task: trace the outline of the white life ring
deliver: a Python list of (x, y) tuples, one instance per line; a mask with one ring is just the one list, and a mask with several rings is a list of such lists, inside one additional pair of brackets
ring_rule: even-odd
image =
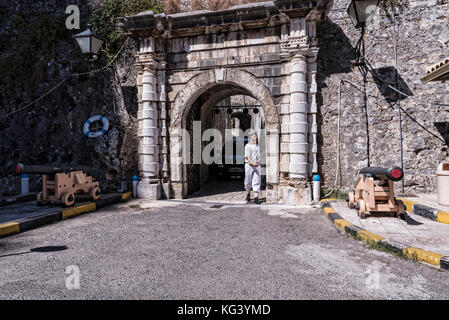
[[(90, 138), (96, 138), (103, 135), (108, 131), (109, 127), (109, 122), (106, 117), (105, 117), (101, 115), (97, 115), (88, 119), (85, 123), (83, 129), (85, 135)], [(102, 129), (98, 131), (94, 132), (90, 132), (90, 125), (96, 121), (101, 121), (103, 125)]]

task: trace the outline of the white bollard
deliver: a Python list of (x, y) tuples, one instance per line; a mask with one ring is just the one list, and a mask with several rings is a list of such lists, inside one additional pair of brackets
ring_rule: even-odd
[(135, 198), (136, 200), (137, 196), (137, 192), (138, 178), (137, 176), (133, 176), (133, 198)]
[(21, 195), (25, 195), (29, 194), (29, 176), (26, 174), (22, 174), (21, 179)]
[(313, 176), (313, 201), (315, 202), (319, 202), (320, 200), (320, 196), (321, 192), (320, 187), (320, 177), (318, 174)]

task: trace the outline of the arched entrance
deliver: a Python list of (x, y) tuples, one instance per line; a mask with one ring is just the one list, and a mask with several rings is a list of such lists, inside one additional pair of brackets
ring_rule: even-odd
[[(201, 11), (171, 15), (159, 14), (149, 11), (120, 19), (120, 25), (139, 45), (136, 59), (137, 87), (139, 109), (137, 114), (139, 147), (138, 157), (139, 181), (137, 189), (138, 197), (147, 199), (182, 198), (187, 197), (189, 176), (182, 158), (183, 151), (187, 148), (182, 138), (183, 130), (187, 132), (187, 122), (200, 118), (206, 104), (215, 105), (227, 97), (238, 94), (256, 99), (264, 113), (266, 136), (266, 165), (267, 197), (269, 201), (293, 204), (311, 203), (311, 177), (319, 172), (319, 147), (317, 62), (318, 52), (317, 23), (324, 20), (332, 4), (333, 0), (312, 1), (274, 0), (236, 6), (222, 11)], [(192, 170), (192, 179), (198, 179), (197, 174)], [(198, 181), (194, 181), (192, 187), (198, 187)]]
[[(171, 149), (171, 159), (172, 184), (176, 197), (184, 198), (196, 191), (209, 180), (210, 174), (207, 169), (202, 158), (198, 164), (198, 149), (203, 156), (203, 147), (210, 142), (203, 142), (200, 149), (195, 148), (195, 135), (194, 124), (203, 125), (200, 131), (201, 135), (208, 129), (217, 129), (210, 128), (210, 116), (222, 112), (231, 118), (232, 114), (224, 111), (217, 111), (217, 105), (226, 98), (239, 95), (249, 97), (257, 101), (264, 116), (265, 120), (263, 124), (257, 128), (247, 128), (259, 130), (263, 144), (263, 159), (265, 163), (267, 185), (271, 187), (279, 182), (279, 146), (278, 115), (270, 93), (263, 83), (247, 72), (235, 69), (222, 69), (202, 73), (190, 80), (182, 91), (176, 97), (172, 114), (173, 122), (170, 127), (170, 142), (175, 147)], [(239, 117), (244, 121), (249, 119), (245, 111), (234, 113), (234, 117)], [(252, 126), (250, 119), (244, 127)], [(226, 136), (222, 142), (227, 143)]]

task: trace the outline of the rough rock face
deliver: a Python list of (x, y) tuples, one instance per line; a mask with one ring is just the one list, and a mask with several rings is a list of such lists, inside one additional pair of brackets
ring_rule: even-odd
[[(133, 64), (134, 58), (134, 49), (132, 45), (127, 48), (127, 52), (117, 60), (112, 67), (95, 74), (73, 77), (69, 74), (84, 72), (103, 67), (107, 63), (101, 58), (92, 66), (82, 57), (71, 36), (81, 30), (67, 30), (65, 26), (65, 10), (68, 5), (76, 4), (80, 7), (82, 29), (87, 23), (87, 16), (93, 7), (90, 1), (12, 1), (0, 0), (1, 11), (0, 20), (0, 68), (1, 72), (0, 91), (0, 117), (16, 110), (37, 98), (65, 78), (70, 77), (59, 88), (32, 106), (0, 120), (0, 192), (12, 192), (20, 187), (18, 178), (11, 175), (14, 164), (18, 162), (29, 164), (75, 164), (90, 165), (93, 169), (93, 174), (101, 183), (102, 188), (106, 191), (116, 191), (121, 181), (128, 180), (137, 172), (137, 142), (136, 133), (137, 97)], [(110, 129), (106, 134), (96, 139), (87, 138), (82, 131), (85, 120), (94, 115), (104, 115), (110, 121)], [(32, 189), (36, 190), (38, 177), (31, 176)], [(56, 34), (45, 34), (49, 29)], [(54, 24), (51, 29), (46, 28), (50, 23)], [(38, 46), (44, 40), (45, 46)]]
[[(445, 0), (411, 0), (397, 19), (398, 71), (401, 79), (399, 88), (418, 100), (405, 97), (401, 97), (404, 143), (404, 164), (406, 171), (405, 185), (407, 192), (429, 192), (436, 191), (436, 170), (439, 163), (448, 158), (449, 132), (449, 106), (436, 105), (435, 102), (449, 104), (449, 89), (446, 83), (421, 83), (420, 79), (424, 76), (427, 67), (444, 59), (448, 54), (447, 50), (449, 39), (449, 2)], [(341, 177), (343, 188), (353, 187), (359, 169), (368, 164), (367, 138), (369, 135), (369, 157), (371, 166), (388, 166), (400, 164), (398, 112), (395, 102), (395, 93), (373, 77), (374, 72), (369, 72), (367, 87), (368, 96), (367, 113), (364, 107), (363, 94), (349, 84), (344, 84), (342, 93), (341, 128)], [(360, 72), (352, 69), (353, 49), (361, 32), (354, 28), (346, 12), (350, 0), (335, 0), (327, 22), (321, 26), (319, 76), (319, 82), (321, 98), (321, 171), (324, 176), (325, 186), (329, 189), (334, 186), (336, 174), (337, 144), (338, 88), (341, 79), (349, 80), (358, 85), (363, 85), (363, 78)], [(368, 29), (366, 39), (366, 57), (375, 70), (389, 81), (395, 81), (395, 69), (391, 22), (384, 16), (378, 23)], [(366, 115), (369, 123), (367, 131)]]
[[(129, 180), (137, 171), (137, 92), (135, 82), (134, 49), (130, 47), (125, 55), (116, 61), (114, 67), (92, 76), (72, 77), (51, 94), (32, 106), (11, 116), (0, 119), (0, 192), (18, 190), (20, 179), (10, 174), (16, 162), (35, 164), (85, 164), (93, 166), (95, 177), (100, 180), (103, 189), (116, 191), (122, 180)], [(433, 102), (449, 104), (448, 85), (443, 83), (422, 84), (420, 80), (427, 67), (447, 57), (447, 46), (449, 41), (448, 0), (409, 0), (409, 4), (397, 19), (399, 73), (401, 80), (401, 89), (418, 100), (403, 97), (400, 104), (403, 109), (404, 156), (406, 173), (405, 185), (408, 191), (435, 192), (435, 171), (438, 163), (448, 158), (449, 128), (448, 106), (437, 105)], [(95, 0), (72, 1), (67, 0), (32, 1), (28, 0), (14, 1), (0, 0), (0, 117), (20, 108), (41, 95), (74, 72), (84, 72), (92, 68), (79, 54), (79, 49), (69, 37), (78, 31), (65, 29), (65, 8), (72, 3), (80, 6), (83, 26)], [(362, 93), (348, 84), (343, 84), (341, 119), (341, 184), (347, 189), (354, 184), (358, 170), (369, 163), (373, 165), (388, 166), (400, 164), (398, 116), (394, 93), (374, 78), (370, 72), (367, 85), (368, 103), (365, 111)], [(324, 179), (325, 188), (333, 188), (336, 174), (336, 163), (338, 87), (342, 78), (362, 86), (362, 75), (352, 68), (353, 50), (360, 33), (352, 25), (346, 13), (350, 0), (335, 0), (327, 22), (321, 24), (318, 79), (320, 112), (320, 170)], [(395, 73), (391, 23), (384, 17), (377, 26), (367, 30), (366, 56), (376, 70), (390, 81), (394, 81)], [(90, 117), (99, 114), (106, 116), (111, 124), (109, 133), (97, 139), (89, 139), (82, 132), (83, 123)], [(57, 27), (56, 35), (43, 32), (50, 23)], [(32, 177), (32, 187), (36, 190), (38, 177)], [(105, 65), (100, 59), (93, 68)]]

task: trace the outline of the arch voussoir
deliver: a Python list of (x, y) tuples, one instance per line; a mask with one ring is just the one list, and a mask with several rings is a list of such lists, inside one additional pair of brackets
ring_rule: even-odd
[[(179, 147), (179, 133), (185, 128), (186, 118), (194, 102), (204, 93), (215, 86), (224, 86), (222, 85), (234, 86), (239, 94), (243, 92), (259, 101), (264, 111), (265, 117), (265, 123), (268, 135), (267, 140), (267, 183), (274, 185), (279, 182), (279, 116), (270, 91), (262, 81), (249, 72), (244, 70), (228, 68), (223, 71), (225, 75), (219, 82), (216, 76), (217, 70), (208, 70), (196, 75), (186, 83), (184, 87), (176, 96), (172, 104), (171, 115), (172, 120), (170, 126), (176, 134), (176, 136), (171, 137), (173, 141), (177, 141)], [(182, 156), (182, 151), (180, 147), (171, 150), (171, 163), (172, 177), (177, 177), (178, 181), (172, 181), (182, 190), (178, 190), (174, 193), (185, 196), (186, 174), (182, 164), (178, 161)]]

